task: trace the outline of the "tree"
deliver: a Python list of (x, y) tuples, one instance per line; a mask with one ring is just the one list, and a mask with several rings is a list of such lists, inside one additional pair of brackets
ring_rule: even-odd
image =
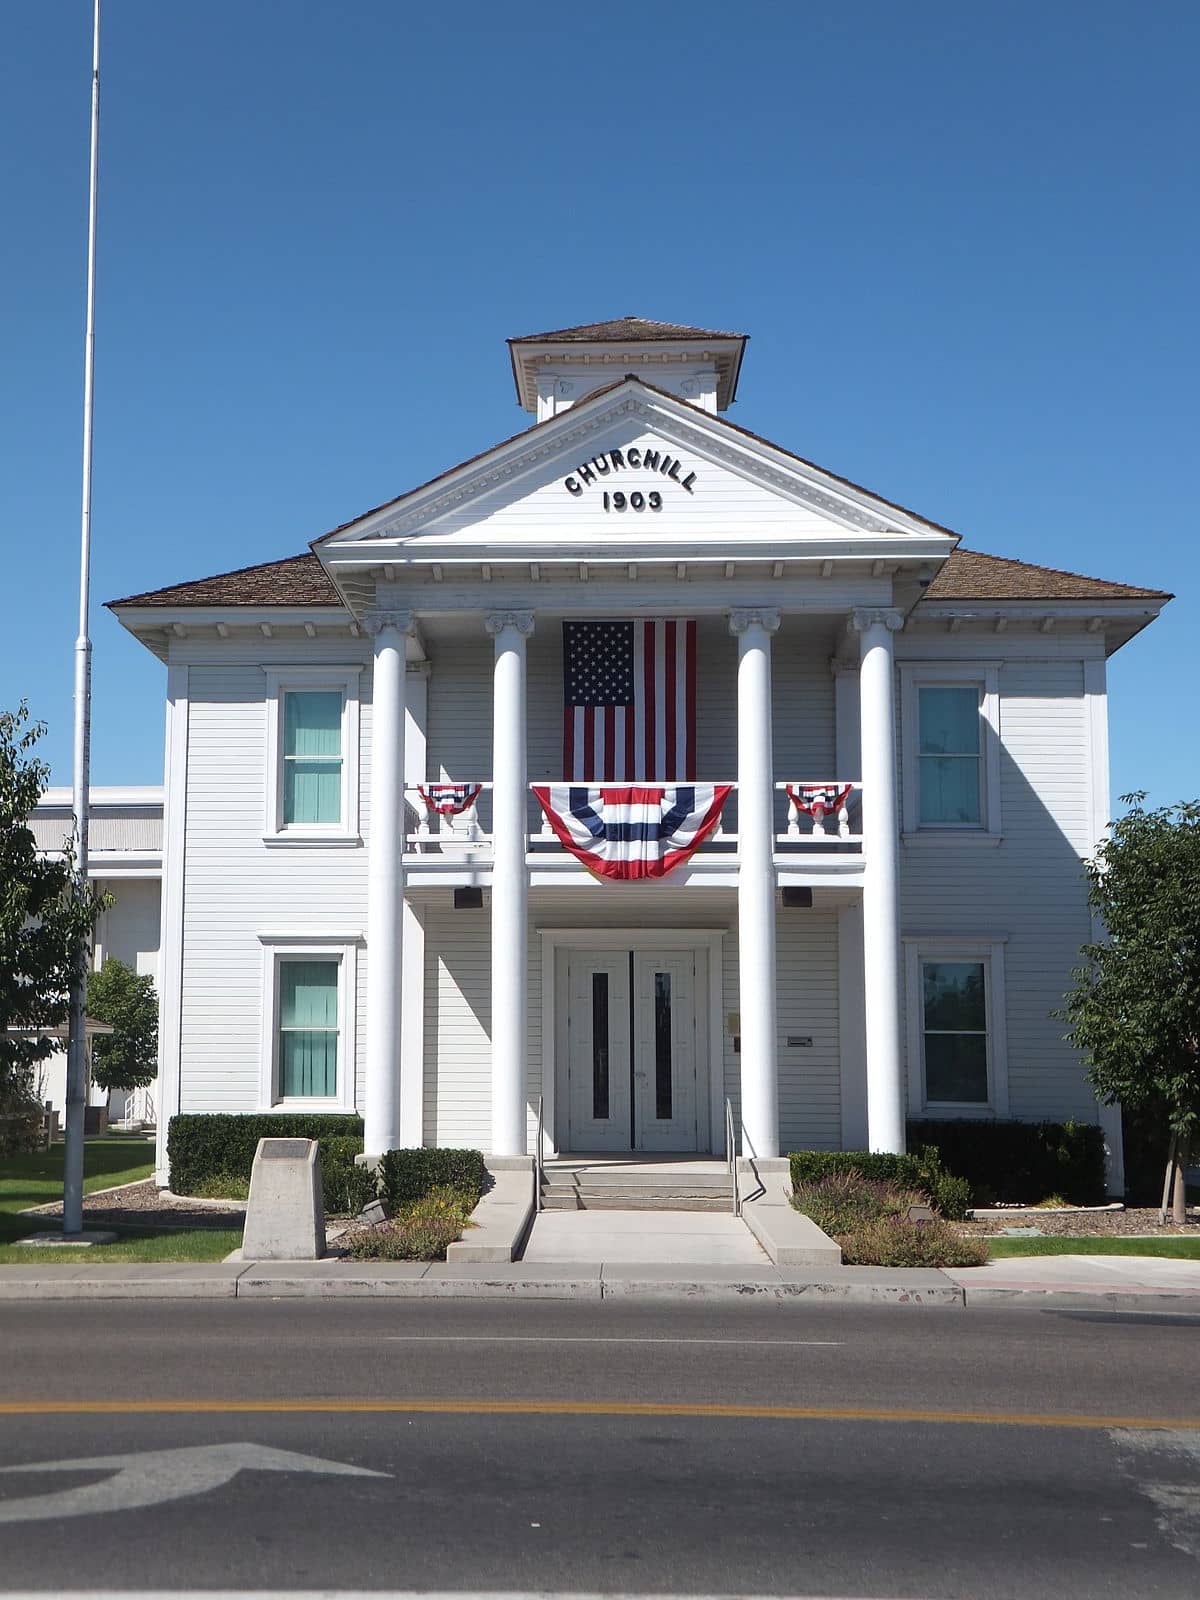
[(113, 1026), (114, 1034), (97, 1036), (92, 1043), (92, 1079), (104, 1090), (141, 1088), (153, 1083), (157, 1073), (158, 1006), (153, 978), (140, 975), (120, 960), (109, 956), (100, 969), (89, 974), (87, 986), (87, 1015)]
[(1086, 964), (1073, 972), (1074, 984), (1061, 1015), (1071, 1023), (1067, 1038), (1087, 1054), (1089, 1080), (1105, 1104), (1161, 1105), (1169, 1148), (1163, 1208), (1170, 1188), (1174, 1221), (1186, 1220), (1185, 1174), (1200, 1125), (1200, 801), (1146, 811), (1141, 792), (1121, 797), (1131, 809), (1115, 823), (1093, 861), (1086, 863), (1089, 905), (1103, 921), (1108, 940), (1083, 946)]
[(33, 1069), (59, 1046), (47, 1031), (67, 1024), (69, 1012), (69, 986), (77, 955), (106, 899), (79, 881), (69, 839), (60, 853), (42, 855), (27, 823), (47, 782), (50, 770), (31, 753), (45, 726), (30, 722), (27, 704), (22, 701), (15, 712), (0, 712), (0, 1112), (22, 1112), (33, 1100)]

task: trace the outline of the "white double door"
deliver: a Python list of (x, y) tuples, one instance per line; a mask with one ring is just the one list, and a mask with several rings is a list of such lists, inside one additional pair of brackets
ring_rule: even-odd
[(694, 949), (568, 950), (566, 955), (566, 1150), (697, 1152), (708, 1148), (706, 970)]

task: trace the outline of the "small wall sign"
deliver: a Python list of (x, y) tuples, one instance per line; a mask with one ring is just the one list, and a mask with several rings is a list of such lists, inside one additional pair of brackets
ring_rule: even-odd
[[(613, 449), (579, 465), (564, 481), (564, 488), (574, 499), (583, 496), (586, 487), (599, 485), (600, 480), (622, 472), (652, 473), (675, 483), (687, 493), (693, 494), (697, 476), (694, 471), (683, 474), (681, 461), (665, 452), (631, 446), (624, 450)], [(605, 512), (659, 512), (664, 508), (663, 494), (659, 488), (632, 487), (628, 489), (616, 489), (606, 484), (602, 491), (602, 507)]]

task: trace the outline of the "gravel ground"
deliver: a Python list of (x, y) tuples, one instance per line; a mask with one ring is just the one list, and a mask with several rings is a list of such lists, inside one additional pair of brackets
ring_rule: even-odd
[[(245, 1202), (213, 1201), (200, 1204), (173, 1196), (169, 1197), (150, 1180), (84, 1198), (83, 1210), (88, 1221), (132, 1228), (201, 1228), (224, 1229), (235, 1225), (245, 1213)], [(35, 1209), (31, 1214), (52, 1217), (62, 1215), (61, 1201)]]
[(1134, 1208), (1118, 1211), (1092, 1211), (1060, 1212), (1039, 1210), (1015, 1211), (1005, 1216), (984, 1218), (957, 1224), (961, 1232), (968, 1234), (997, 1234), (1016, 1228), (1038, 1229), (1043, 1235), (1066, 1236), (1175, 1235), (1200, 1236), (1200, 1208), (1191, 1207), (1187, 1224), (1180, 1226), (1170, 1223), (1160, 1226), (1158, 1208)]

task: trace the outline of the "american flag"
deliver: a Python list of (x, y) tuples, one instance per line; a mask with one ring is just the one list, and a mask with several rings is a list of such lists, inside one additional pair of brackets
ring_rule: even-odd
[(564, 659), (564, 776), (571, 780), (589, 782), (666, 782), (695, 780), (696, 674), (696, 622), (685, 618), (640, 621), (565, 621), (563, 625)]

